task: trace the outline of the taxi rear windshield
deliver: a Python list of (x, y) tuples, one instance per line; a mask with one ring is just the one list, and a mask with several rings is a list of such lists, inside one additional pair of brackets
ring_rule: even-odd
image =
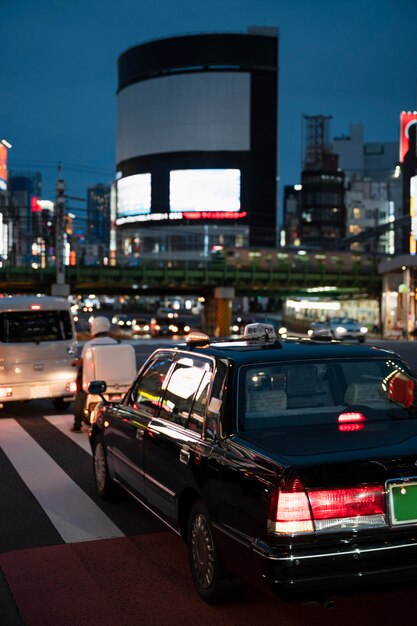
[(245, 408), (239, 412), (240, 427), (246, 430), (272, 428), (283, 426), (301, 426), (336, 423), (341, 413), (360, 412), (368, 420), (417, 418), (417, 380), (406, 364), (396, 358), (383, 359), (339, 360), (334, 359), (320, 362), (305, 361), (246, 366), (240, 369), (240, 405)]
[(46, 310), (42, 311), (22, 311), (4, 312), (0, 313), (0, 342), (5, 343), (18, 343), (58, 341), (63, 340), (69, 340), (73, 338), (72, 326), (69, 312), (64, 310)]

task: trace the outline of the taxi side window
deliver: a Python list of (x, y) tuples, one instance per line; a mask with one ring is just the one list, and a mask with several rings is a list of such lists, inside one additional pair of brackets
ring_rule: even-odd
[(211, 379), (211, 371), (210, 364), (203, 359), (196, 357), (183, 356), (179, 358), (167, 382), (165, 394), (162, 402), (159, 417), (187, 427), (189, 417), (191, 422), (194, 426), (193, 430), (201, 431), (208, 391), (208, 385)]
[(172, 364), (172, 356), (167, 354), (157, 357), (141, 375), (134, 384), (127, 400), (127, 405), (152, 418), (157, 415), (163, 393), (162, 389), (168, 372)]
[(206, 371), (202, 379), (194, 400), (188, 422), (188, 427), (189, 429), (202, 434), (204, 421), (206, 413), (211, 381), (212, 381), (212, 372)]

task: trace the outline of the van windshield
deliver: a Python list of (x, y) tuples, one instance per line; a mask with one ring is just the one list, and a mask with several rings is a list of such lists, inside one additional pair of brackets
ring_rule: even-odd
[(52, 310), (44, 311), (22, 311), (4, 312), (0, 313), (0, 342), (7, 343), (41, 342), (63, 340), (71, 340), (73, 336), (71, 321), (69, 311), (61, 310), (56, 311)]

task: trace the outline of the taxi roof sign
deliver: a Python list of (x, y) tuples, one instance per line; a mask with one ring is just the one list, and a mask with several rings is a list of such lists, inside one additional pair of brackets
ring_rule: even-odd
[(256, 339), (265, 339), (267, 342), (269, 339), (274, 340), (276, 339), (276, 334), (275, 329), (273, 325), (269, 323), (252, 323), (245, 326), (244, 333), (244, 338), (249, 340)]

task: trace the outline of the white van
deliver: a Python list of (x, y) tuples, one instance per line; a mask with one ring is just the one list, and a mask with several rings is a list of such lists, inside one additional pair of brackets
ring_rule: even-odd
[(66, 409), (74, 397), (76, 390), (77, 367), (75, 361), (77, 354), (76, 331), (67, 299), (47, 296), (18, 296), (0, 298), (0, 406), (6, 402), (28, 400), (38, 398), (51, 398), (56, 410)]

